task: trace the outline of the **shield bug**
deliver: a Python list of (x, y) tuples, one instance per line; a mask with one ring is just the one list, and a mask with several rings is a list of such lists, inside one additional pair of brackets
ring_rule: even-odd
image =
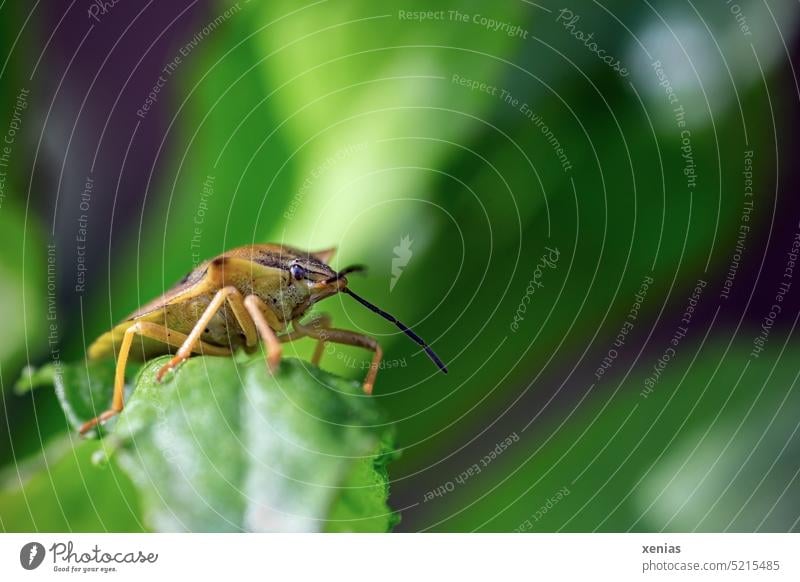
[(348, 294), (361, 304), (394, 324), (421, 347), (444, 374), (448, 369), (426, 342), (400, 321), (353, 292), (348, 286), (346, 275), (365, 269), (357, 264), (337, 272), (327, 265), (336, 249), (310, 253), (287, 246), (272, 244), (260, 244), (236, 248), (198, 265), (166, 293), (140, 308), (123, 321), (101, 336), (89, 347), (88, 357), (93, 360), (117, 355), (112, 407), (81, 426), (80, 433), (84, 434), (122, 411), (126, 364), (132, 353), (144, 359), (171, 352), (170, 347), (177, 349), (172, 359), (156, 373), (159, 381), (193, 353), (217, 356), (231, 355), (236, 348), (254, 351), (259, 339), (265, 344), (267, 368), (272, 372), (277, 368), (282, 354), (282, 344), (305, 337), (318, 340), (311, 362), (317, 366), (327, 342), (361, 347), (373, 352), (371, 364), (363, 383), (364, 393), (371, 394), (382, 355), (382, 349), (374, 338), (356, 332), (331, 327), (330, 318), (324, 315), (305, 325), (300, 320), (313, 304), (337, 293)]

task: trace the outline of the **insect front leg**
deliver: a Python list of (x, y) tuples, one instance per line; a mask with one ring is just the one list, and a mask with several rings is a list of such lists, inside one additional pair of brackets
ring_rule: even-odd
[[(156, 379), (160, 381), (167, 372), (173, 369), (189, 357), (197, 345), (202, 343), (200, 338), (209, 323), (227, 300), (235, 318), (243, 331), (247, 347), (255, 345), (257, 338), (256, 331), (252, 319), (247, 315), (247, 311), (244, 306), (241, 293), (234, 286), (227, 286), (217, 292), (180, 347), (173, 358), (158, 371)], [(226, 350), (226, 355), (230, 354), (230, 350)]]
[(329, 342), (360, 347), (373, 351), (374, 355), (368, 372), (363, 383), (363, 389), (366, 394), (371, 394), (373, 389), (377, 373), (382, 356), (382, 349), (378, 342), (372, 337), (347, 330), (312, 325), (304, 325), (298, 320), (294, 320), (293, 325), (295, 330), (306, 336), (319, 340), (315, 354), (319, 353), (320, 357), (325, 342)]
[(282, 353), (282, 348), (281, 341), (268, 323), (264, 313), (268, 308), (261, 298), (255, 295), (248, 295), (244, 301), (244, 305), (251, 317), (259, 334), (266, 345), (266, 358), (268, 369), (271, 374), (278, 369)]
[[(134, 336), (136, 334), (163, 342), (174, 347), (180, 347), (188, 336), (184, 334), (170, 329), (162, 325), (150, 322), (139, 321), (132, 324), (125, 330), (116, 363), (114, 390), (111, 408), (89, 421), (83, 424), (79, 430), (80, 435), (86, 434), (89, 430), (111, 418), (122, 411), (124, 406), (123, 397), (124, 397), (125, 371)], [(195, 347), (199, 351), (212, 355), (230, 355), (230, 350), (217, 346), (213, 346), (203, 342)]]

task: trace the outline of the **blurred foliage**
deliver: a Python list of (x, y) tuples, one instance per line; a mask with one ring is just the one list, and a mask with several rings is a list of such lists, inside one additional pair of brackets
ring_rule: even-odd
[[(788, 467), (780, 463), (796, 455), (800, 442), (796, 437), (797, 369), (786, 365), (798, 356), (793, 348), (773, 360), (749, 358), (750, 345), (714, 345), (684, 346), (685, 355), (670, 363), (653, 392), (645, 399), (640, 394), (649, 371), (636, 372), (614, 386), (614, 394), (601, 405), (575, 412), (566, 426), (547, 422), (531, 424), (530, 435), (498, 458), (488, 476), (468, 481), (441, 500), (430, 525), (435, 530), (513, 531), (530, 519), (529, 531), (789, 531), (796, 527), (795, 521), (800, 507), (793, 463)], [(537, 516), (548, 500), (566, 487), (570, 494)], [(724, 365), (729, 359), (738, 365)]]
[(6, 466), (0, 474), (0, 526), (4, 531), (21, 532), (31, 531), (58, 532), (107, 531), (118, 532), (132, 532), (143, 531), (140, 508), (135, 490), (126, 476), (113, 461), (100, 468), (91, 461), (98, 445), (83, 441), (74, 434), (59, 437), (47, 444), (42, 443), (35, 457)]
[[(0, 20), (0, 64), (3, 68), (4, 89), (0, 94), (0, 138), (2, 145), (3, 163), (0, 169), (1, 196), (0, 201), (0, 264), (0, 320), (4, 325), (5, 340), (0, 345), (0, 369), (15, 370), (27, 345), (37, 345), (45, 334), (44, 316), (47, 308), (45, 289), (46, 266), (42, 261), (42, 232), (24, 204), (20, 202), (23, 198), (20, 194), (27, 186), (26, 175), (18, 169), (27, 167), (29, 148), (27, 127), (31, 122), (30, 95), (18, 99), (22, 91), (30, 91), (30, 86), (25, 77), (24, 61), (6, 59), (14, 42), (21, 43), (19, 50), (26, 50), (26, 39), (19, 41), (15, 32), (20, 24), (19, 15), (15, 13)], [(12, 122), (15, 127), (10, 134)]]
[[(619, 77), (557, 22), (558, 9), (544, 10), (528, 3), (440, 3), (445, 19), (416, 22), (397, 13), (433, 9), (421, 0), (392, 8), (359, 2), (241, 3), (169, 76), (169, 146), (160, 154), (140, 216), (116, 218), (139, 223), (137, 237), (109, 244), (110, 277), (92, 291), (84, 325), (64, 330), (63, 348), (77, 358), (86, 338), (97, 334), (169, 287), (199, 261), (236, 245), (273, 240), (311, 249), (339, 245), (334, 264), (367, 263), (369, 277), (351, 277), (351, 287), (402, 319), (433, 345), (451, 369), (444, 377), (392, 326), (343, 296), (324, 302), (337, 325), (375, 335), (384, 344), (387, 367), (379, 373), (374, 403), (384, 411), (381, 423), (395, 425), (402, 456), (389, 466), (395, 507), (408, 507), (465, 467), (450, 459), (467, 446), (466, 456), (479, 456), (514, 429), (522, 439), (465, 486), (416, 508), (404, 525), (412, 529), (505, 531), (518, 528), (565, 486), (571, 493), (531, 526), (535, 530), (790, 529), (798, 510), (777, 488), (792, 478), (763, 464), (762, 459), (779, 459), (795, 433), (784, 412), (770, 416), (794, 381), (791, 367), (770, 373), (774, 360), (755, 360), (746, 373), (756, 392), (736, 383), (748, 351), (740, 341), (730, 352), (718, 347), (726, 327), (713, 328), (714, 347), (687, 344), (651, 400), (639, 397), (639, 387), (663, 344), (642, 335), (642, 359), (591, 385), (596, 353), (611, 343), (644, 277), (654, 279), (637, 326), (672, 325), (698, 278), (710, 280), (708, 298), (730, 258), (740, 217), (744, 150), (752, 149), (760, 196), (751, 226), (765, 228), (770, 215), (776, 135), (773, 121), (786, 105), (776, 98), (783, 45), (764, 9), (743, 2), (755, 30), (750, 50), (727, 12), (700, 7), (701, 14), (668, 2), (635, 4), (577, 2), (578, 25), (630, 68), (630, 77)], [(333, 427), (315, 423), (305, 442), (315, 453), (272, 460), (277, 435), (253, 431), (261, 410), (293, 435), (315, 409), (362, 424), (376, 412), (343, 380), (285, 361), (279, 385), (263, 375), (263, 362), (200, 358), (189, 361), (172, 383), (156, 387), (149, 378), (158, 362), (147, 365), (114, 434), (135, 440), (136, 448), (122, 447), (107, 470), (83, 469), (79, 496), (106, 489), (113, 476), (116, 508), (77, 517), (72, 529), (269, 529), (282, 518), (287, 529), (387, 529), (393, 520), (385, 504), (385, 436), (375, 428), (350, 429), (340, 448), (331, 449)], [(27, 344), (34, 359), (46, 353), (44, 227), (26, 222), (24, 204), (6, 200), (0, 210), (0, 235), (11, 252), (0, 255), (0, 317), (13, 331), (0, 351), (4, 386)], [(90, 446), (82, 443), (28, 480), (24, 495), (50, 510), (77, 485), (68, 473), (86, 466)], [(77, 421), (108, 400), (110, 363), (93, 369), (66, 367), (59, 395)], [(658, 58), (685, 108), (699, 187), (688, 189), (675, 111), (650, 64)], [(321, 365), (337, 375), (361, 379), (363, 351), (338, 347)], [(45, 518), (20, 513), (21, 490), (2, 492), (2, 527), (25, 530)], [(557, 266), (547, 270), (516, 332), (511, 325), (546, 248), (559, 249)], [(64, 435), (68, 424), (45, 416), (15, 435), (25, 448), (41, 446), (42, 434)], [(265, 507), (313, 508), (312, 514), (253, 515), (243, 496)], [(528, 36), (506, 34), (473, 21), (475, 14), (520, 27)], [(353, 447), (370, 460), (345, 467), (319, 451), (346, 456)], [(196, 26), (197, 30), (232, 6), (216, 0)], [(164, 438), (175, 438), (182, 452), (177, 462), (165, 462)], [(396, 276), (397, 247), (408, 236), (411, 255)], [(286, 345), (287, 354), (308, 357), (311, 341)], [(774, 6), (779, 23), (791, 21), (797, 9)], [(285, 475), (307, 485), (285, 498)], [(137, 503), (125, 504), (132, 487), (117, 461), (137, 485)], [(337, 500), (320, 490), (331, 484), (345, 487)], [(155, 418), (159, 406), (171, 411), (167, 423)], [(186, 476), (209, 475), (192, 490)], [(466, 22), (449, 17), (450, 8), (469, 16)], [(485, 84), (473, 90), (458, 79)], [(559, 160), (553, 138), (569, 162)]]
[[(17, 33), (25, 16), (20, 6), (9, 6), (0, 19), (0, 62), (2, 69), (3, 89), (0, 93), (0, 139), (3, 161), (0, 171), (0, 277), (0, 320), (3, 324), (4, 341), (0, 343), (0, 377), (13, 378), (21, 366), (26, 352), (34, 346), (34, 356), (44, 353), (45, 349), (39, 347), (47, 334), (48, 296), (46, 292), (47, 255), (45, 250), (43, 229), (21, 194), (28, 188), (27, 176), (23, 169), (28, 167), (30, 148), (30, 126), (36, 122), (32, 106), (31, 85), (27, 78), (24, 60), (5, 58), (11, 54), (11, 47), (23, 53), (29, 50), (30, 37), (19, 37)], [(1, 389), (8, 382), (0, 382)], [(55, 296), (52, 295), (54, 309)]]
[[(27, 361), (40, 359), (60, 350), (61, 331), (51, 328), (58, 313), (56, 289), (57, 285), (51, 254), (46, 246), (46, 226), (27, 199), (31, 146), (37, 126), (37, 114), (34, 108), (38, 88), (28, 80), (27, 67), (31, 64), (24, 58), (11, 58), (11, 54), (31, 54), (32, 36), (18, 34), (26, 15), (24, 5), (14, 4), (0, 8), (0, 80), (0, 153), (4, 161), (0, 167), (0, 322), (4, 336), (0, 349), (0, 415), (4, 416), (8, 430), (0, 431), (0, 467), (19, 455), (25, 456), (40, 450), (42, 432), (48, 433), (52, 425), (60, 423), (62, 416), (53, 399), (39, 403), (38, 410), (32, 400), (16, 399), (9, 412), (6, 400), (17, 376)], [(29, 30), (36, 30), (37, 22), (31, 22)]]

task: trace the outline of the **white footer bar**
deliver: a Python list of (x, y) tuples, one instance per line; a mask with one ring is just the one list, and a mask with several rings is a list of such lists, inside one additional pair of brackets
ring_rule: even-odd
[(117, 581), (192, 575), (225, 576), (224, 582), (255, 579), (272, 580), (305, 580), (386, 582), (417, 576), (425, 580), (518, 580), (744, 580), (800, 580), (800, 536), (794, 534), (328, 534), (43, 534), (0, 534), (0, 580), (84, 579)]

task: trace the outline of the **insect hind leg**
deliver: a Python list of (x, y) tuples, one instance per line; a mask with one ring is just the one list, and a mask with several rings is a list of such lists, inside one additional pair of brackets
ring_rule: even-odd
[(324, 322), (319, 325), (316, 324), (319, 319), (307, 325), (302, 324), (298, 319), (293, 322), (294, 329), (301, 335), (319, 340), (314, 355), (318, 361), (321, 356), (326, 342), (336, 343), (364, 348), (374, 353), (369, 370), (363, 382), (363, 389), (366, 394), (371, 394), (373, 389), (379, 366), (383, 356), (383, 352), (379, 343), (372, 337), (352, 331), (334, 328), (330, 327), (330, 319), (326, 318)]
[[(304, 325), (299, 329), (296, 324), (291, 332), (279, 336), (279, 340), (283, 343), (287, 343), (301, 338), (310, 337), (305, 328), (312, 327), (316, 329), (326, 330), (331, 329), (332, 323), (331, 317), (328, 314), (322, 313)], [(324, 350), (325, 345), (324, 332), (320, 333), (321, 338), (317, 340), (316, 346), (310, 362), (315, 366), (319, 366)]]

